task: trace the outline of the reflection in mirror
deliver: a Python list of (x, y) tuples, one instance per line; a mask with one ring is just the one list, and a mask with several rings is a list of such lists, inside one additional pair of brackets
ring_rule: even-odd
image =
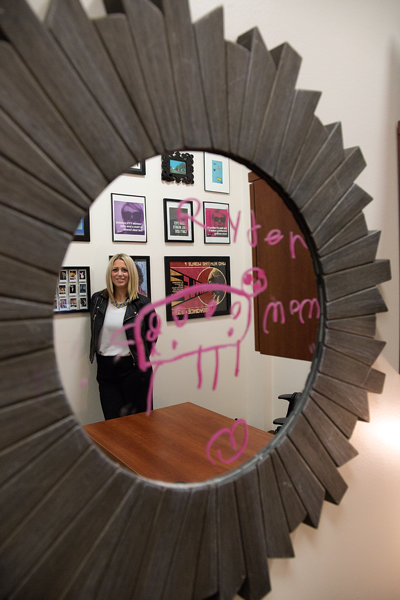
[[(129, 466), (141, 475), (167, 481), (200, 481), (220, 475), (241, 464), (263, 448), (273, 436), (274, 419), (287, 415), (288, 403), (277, 396), (302, 390), (309, 372), (318, 324), (317, 292), (310, 254), (293, 216), (282, 200), (261, 180), (242, 165), (223, 157), (205, 161), (203, 152), (192, 152), (194, 159), (194, 181), (192, 185), (162, 180), (160, 156), (146, 161), (145, 176), (132, 171), (117, 178), (102, 193), (90, 209), (90, 242), (71, 242), (63, 263), (64, 267), (89, 268), (91, 294), (105, 288), (105, 273), (110, 256), (121, 252), (133, 257), (141, 269), (141, 292), (150, 297), (160, 318), (158, 339), (154, 356), (154, 410), (149, 419), (144, 412), (135, 416), (137, 429), (121, 432), (122, 419), (106, 421), (107, 432), (95, 433), (93, 424), (104, 421), (100, 403), (95, 364), (89, 363), (90, 318), (87, 312), (56, 314), (54, 321), (55, 348), (61, 379), (68, 398), (79, 421), (112, 459), (127, 465), (126, 457), (116, 456), (107, 445), (106, 437), (118, 426), (117, 436), (124, 439), (122, 454), (142, 438), (147, 439), (138, 466)], [(146, 213), (142, 243), (136, 231), (135, 242), (128, 241), (127, 231), (120, 242), (116, 232), (119, 201), (137, 203), (138, 198)], [(198, 284), (220, 283), (224, 279), (231, 286), (230, 307), (221, 291), (210, 290), (176, 307), (164, 302), (165, 296), (190, 282)], [(187, 200), (181, 214), (193, 214), (193, 232), (189, 231), (192, 241), (181, 241), (175, 213), (181, 200)], [(250, 280), (244, 281), (243, 274), (254, 266), (265, 270), (267, 289), (256, 295)], [(166, 449), (174, 454), (179, 464), (190, 464), (184, 474), (168, 468), (170, 461), (160, 459)], [(192, 313), (189, 319), (179, 320), (183, 305)], [(224, 193), (216, 191), (222, 170)], [(177, 432), (186, 434), (185, 441), (177, 441)]]

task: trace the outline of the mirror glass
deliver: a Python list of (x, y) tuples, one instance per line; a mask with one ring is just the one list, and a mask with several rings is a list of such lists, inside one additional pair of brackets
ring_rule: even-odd
[[(104, 421), (96, 378), (96, 361), (89, 363), (90, 319), (88, 313), (75, 310), (74, 295), (77, 308), (85, 309), (85, 301), (79, 298), (78, 289), (93, 293), (105, 288), (105, 273), (110, 256), (122, 252), (134, 257), (140, 269), (140, 291), (158, 303), (159, 335), (153, 360), (159, 363), (154, 380), (154, 409), (169, 409), (155, 413), (135, 415), (139, 430), (127, 433), (132, 443), (146, 431), (145, 462), (158, 466), (154, 472), (136, 470), (142, 475), (168, 481), (199, 481), (220, 475), (246, 461), (268, 443), (277, 427), (273, 419), (286, 416), (288, 401), (277, 396), (302, 391), (310, 369), (318, 324), (317, 288), (310, 253), (292, 214), (276, 193), (261, 179), (244, 166), (230, 159), (200, 152), (189, 152), (193, 157), (193, 185), (179, 181), (189, 166), (174, 157), (169, 167), (179, 180), (162, 179), (162, 159), (158, 156), (135, 166), (112, 182), (92, 205), (86, 228), (86, 240), (90, 229), (90, 241), (83, 241), (78, 231), (63, 260), (67, 281), (57, 283), (57, 307), (72, 310), (54, 314), (55, 349), (62, 383), (75, 414), (83, 426)], [(225, 292), (210, 290), (183, 301), (178, 307), (165, 306), (166, 278), (170, 285), (169, 291), (178, 291), (188, 284), (230, 283), (231, 289), (230, 307)], [(157, 465), (166, 448), (174, 451), (177, 462), (193, 461), (192, 474), (168, 472), (164, 462)], [(182, 231), (176, 211), (177, 204), (169, 201), (192, 201), (194, 223)], [(243, 275), (254, 267), (264, 268), (266, 289), (256, 296), (251, 281)], [(186, 323), (166, 313), (191, 312)], [(175, 427), (186, 434), (185, 442), (177, 441)], [(194, 436), (204, 427), (208, 430), (205, 439)], [(131, 217), (135, 210), (145, 214), (145, 220)], [(77, 283), (70, 282), (71, 270), (76, 272)], [(107, 453), (107, 442), (96, 439)], [(187, 411), (187, 421), (175, 421)], [(188, 241), (181, 241), (182, 234), (192, 236)], [(164, 416), (157, 424), (156, 415)]]

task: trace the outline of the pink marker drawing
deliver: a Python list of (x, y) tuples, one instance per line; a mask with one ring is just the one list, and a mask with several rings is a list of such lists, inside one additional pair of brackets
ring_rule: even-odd
[(236, 450), (237, 446), (234, 434), (237, 426), (243, 424), (245, 431), (244, 437), (242, 445), (236, 454), (235, 454), (230, 458), (226, 459), (222, 457), (221, 450), (218, 448), (216, 452), (219, 460), (223, 463), (228, 464), (235, 461), (244, 451), (247, 445), (248, 437), (248, 427), (246, 421), (243, 419), (238, 419), (233, 425), (231, 429), (223, 428), (217, 431), (211, 438), (207, 444), (206, 449), (206, 453), (209, 461), (214, 465), (216, 464), (211, 455), (211, 449), (214, 444), (222, 435), (227, 434), (229, 437), (230, 443), (233, 449)]
[[(152, 390), (157, 371), (162, 365), (177, 361), (189, 356), (197, 355), (198, 389), (202, 384), (202, 356), (206, 353), (215, 352), (215, 367), (213, 385), (215, 391), (218, 382), (219, 360), (219, 352), (225, 348), (236, 347), (236, 355), (235, 376), (239, 375), (240, 347), (248, 332), (251, 324), (253, 298), (265, 290), (268, 284), (266, 276), (263, 270), (259, 268), (253, 268), (246, 271), (242, 277), (242, 288), (237, 288), (224, 284), (203, 284), (190, 286), (156, 302), (149, 304), (142, 308), (133, 324), (128, 324), (115, 333), (113, 338), (117, 336), (120, 332), (133, 327), (138, 359), (138, 365), (142, 372), (153, 366), (153, 371), (149, 388), (147, 408), (146, 414), (150, 414)], [(232, 321), (227, 331), (227, 340), (217, 344), (212, 344), (205, 346), (201, 344), (191, 350), (183, 352), (179, 352), (179, 344), (175, 339), (171, 346), (171, 354), (166, 357), (161, 356), (157, 351), (153, 352), (151, 358), (147, 360), (144, 344), (141, 335), (142, 321), (149, 313), (169, 304), (174, 301), (193, 293), (197, 295), (212, 291), (220, 291), (237, 295), (240, 299), (233, 303), (230, 310)], [(155, 317), (150, 324), (150, 330), (148, 334), (148, 342), (154, 340), (156, 336), (160, 335), (162, 326), (160, 317)], [(176, 327), (181, 328), (186, 324), (188, 315), (184, 313), (183, 317), (173, 314), (173, 319)], [(243, 311), (246, 316), (244, 327), (242, 323), (240, 331), (235, 325), (239, 316)], [(210, 313), (215, 309), (214, 305), (210, 302)], [(129, 344), (129, 340), (124, 340), (121, 345)]]

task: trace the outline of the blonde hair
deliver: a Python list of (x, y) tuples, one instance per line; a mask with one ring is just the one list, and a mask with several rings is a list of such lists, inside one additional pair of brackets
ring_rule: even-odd
[(115, 300), (114, 295), (114, 289), (112, 281), (111, 274), (114, 264), (115, 260), (122, 260), (125, 264), (128, 271), (129, 276), (128, 281), (128, 296), (130, 302), (138, 297), (139, 278), (136, 266), (132, 258), (124, 253), (120, 253), (114, 255), (110, 260), (106, 272), (106, 284), (108, 293), (111, 300)]

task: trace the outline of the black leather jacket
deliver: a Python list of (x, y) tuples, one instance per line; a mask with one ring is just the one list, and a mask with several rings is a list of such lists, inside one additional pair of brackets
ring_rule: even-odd
[[(92, 295), (90, 312), (91, 316), (91, 332), (90, 355), (90, 361), (93, 362), (98, 346), (100, 333), (103, 326), (106, 311), (108, 303), (109, 295), (107, 289)], [(123, 323), (124, 326), (133, 323), (140, 309), (150, 302), (148, 298), (140, 294), (137, 299), (134, 300), (127, 305)], [(142, 330), (141, 332), (144, 343), (147, 361), (149, 358), (152, 345), (147, 341), (145, 336), (149, 328), (149, 316), (156, 311), (150, 311), (142, 321)], [(134, 331), (132, 326), (125, 330), (127, 340), (134, 340)], [(133, 358), (134, 364), (137, 365), (136, 345), (128, 345)]]

